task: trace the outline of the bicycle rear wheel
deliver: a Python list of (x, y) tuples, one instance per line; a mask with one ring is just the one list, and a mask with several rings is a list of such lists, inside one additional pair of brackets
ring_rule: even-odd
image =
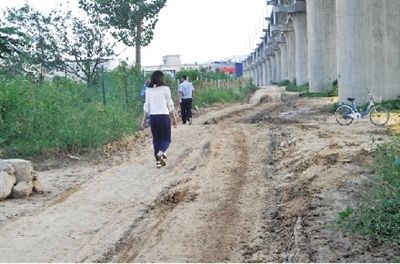
[(374, 125), (379, 126), (383, 126), (388, 122), (390, 117), (390, 113), (384, 108), (383, 107), (378, 105), (377, 107), (376, 104), (372, 110), (371, 108), (370, 116), (370, 120)]
[(335, 113), (336, 120), (338, 124), (343, 125), (349, 125), (353, 122), (353, 118), (349, 116), (352, 112), (353, 114), (353, 110), (350, 106), (346, 105), (341, 105), (343, 106), (338, 107)]

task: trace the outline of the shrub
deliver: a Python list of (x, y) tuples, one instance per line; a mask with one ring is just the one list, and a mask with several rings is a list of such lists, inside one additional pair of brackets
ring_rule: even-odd
[(347, 210), (348, 214), (343, 219), (344, 211), (339, 214), (338, 224), (344, 229), (349, 231), (363, 234), (379, 241), (394, 241), (400, 244), (400, 152), (400, 137), (394, 137), (389, 143), (377, 147), (374, 153), (374, 161), (373, 170), (376, 174), (368, 187), (368, 194), (364, 197), (360, 207), (355, 209)]
[(196, 95), (194, 99), (194, 104), (202, 107), (206, 106), (210, 106), (216, 103), (225, 102), (223, 103), (241, 101), (245, 100), (250, 93), (254, 91), (255, 87), (248, 84), (244, 88), (238, 89), (222, 89), (218, 88), (202, 89), (196, 92)]
[[(132, 99), (129, 105), (126, 104), (126, 98), (115, 92), (115, 86), (110, 84), (107, 88), (107, 104), (103, 106), (101, 94), (97, 88), (88, 92), (86, 85), (62, 78), (57, 78), (53, 81), (45, 81), (40, 86), (22, 77), (15, 77), (11, 80), (1, 75), (0, 80), (0, 147), (4, 156), (11, 157), (30, 156), (47, 150), (62, 151), (82, 151), (89, 148), (97, 148), (126, 134), (133, 134), (138, 127), (135, 117), (139, 117), (141, 108), (137, 99), (130, 93)], [(89, 101), (87, 94), (92, 94)]]

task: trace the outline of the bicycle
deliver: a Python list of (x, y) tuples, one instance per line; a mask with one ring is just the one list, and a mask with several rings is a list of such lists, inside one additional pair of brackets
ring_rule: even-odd
[(368, 106), (365, 111), (359, 111), (355, 103), (355, 98), (347, 98), (347, 100), (351, 102), (351, 104), (343, 103), (336, 109), (335, 114), (336, 120), (338, 124), (343, 125), (349, 125), (355, 120), (366, 118), (368, 115), (370, 120), (374, 125), (379, 126), (383, 126), (389, 121), (390, 115), (388, 111), (381, 106), (375, 104), (373, 100), (372, 96), (370, 96), (370, 101)]

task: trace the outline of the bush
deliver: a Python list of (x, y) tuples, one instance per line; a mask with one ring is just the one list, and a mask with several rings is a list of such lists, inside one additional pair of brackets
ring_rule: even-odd
[(290, 81), (288, 80), (283, 80), (285, 81), (280, 81), (282, 82), (278, 83), (278, 86), (286, 86), (286, 87), (290, 85)]
[(400, 137), (394, 137), (389, 143), (382, 146), (378, 146), (374, 153), (374, 162), (373, 169), (375, 175), (368, 189), (368, 194), (363, 199), (360, 208), (345, 210), (349, 213), (343, 218), (344, 212), (339, 213), (339, 217), (338, 224), (344, 229), (349, 231), (363, 234), (379, 241), (394, 241), (400, 244), (400, 152)]
[(301, 93), (302, 96), (307, 97), (313, 98), (314, 97), (329, 97), (338, 96), (338, 86), (337, 81), (333, 81), (332, 88), (326, 91), (320, 92), (310, 92), (309, 89), (309, 84), (307, 83), (303, 85), (299, 86), (296, 83), (296, 81), (292, 82), (286, 80), (278, 84), (280, 86), (286, 86), (286, 90), (288, 91)]
[(201, 107), (208, 106), (212, 106), (213, 104), (222, 102), (224, 103), (241, 101), (245, 100), (250, 93), (254, 91), (255, 88), (248, 83), (245, 88), (237, 89), (223, 89), (217, 88), (203, 89), (196, 91), (196, 95), (194, 99), (194, 104)]
[(398, 99), (390, 100), (383, 101), (381, 105), (386, 109), (390, 111), (396, 112), (400, 112), (400, 98), (396, 98)]
[[(129, 90), (130, 100), (127, 105), (125, 96), (116, 92), (116, 85), (109, 84), (106, 95), (107, 105), (102, 104), (102, 94), (98, 88), (88, 92), (86, 85), (61, 78), (56, 78), (54, 82), (46, 81), (39, 85), (32, 82), (23, 77), (15, 77), (11, 79), (1, 76), (0, 81), (0, 148), (3, 155), (9, 157), (17, 157), (33, 155), (47, 150), (60, 151), (71, 151), (78, 152), (90, 148), (97, 148), (126, 134), (133, 134), (138, 127), (137, 122), (134, 118), (140, 116), (141, 109), (138, 97)], [(87, 98), (87, 94), (91, 94), (91, 98)], [(108, 76), (111, 83), (114, 81)]]

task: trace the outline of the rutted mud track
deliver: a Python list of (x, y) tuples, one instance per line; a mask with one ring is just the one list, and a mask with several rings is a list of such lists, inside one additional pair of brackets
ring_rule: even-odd
[[(387, 130), (374, 127), (368, 123), (361, 123), (345, 128), (336, 125), (333, 116), (327, 111), (328, 99), (302, 99), (283, 96), (283, 101), (271, 100), (277, 97), (255, 95), (263, 103), (237, 105), (210, 111), (195, 119), (193, 126), (181, 126), (173, 132), (173, 139), (167, 167), (157, 170), (153, 164), (150, 137), (138, 142), (128, 159), (108, 168), (86, 168), (82, 165), (74, 168), (88, 176), (68, 184), (69, 190), (56, 195), (45, 194), (35, 207), (29, 207), (23, 201), (11, 200), (0, 203), (0, 212), (7, 216), (0, 218), (0, 262), (97, 262), (336, 262), (380, 262), (395, 261), (400, 254), (399, 246), (375, 243), (365, 238), (343, 233), (330, 227), (338, 212), (359, 202), (363, 182), (370, 177), (366, 164), (371, 161), (371, 147), (370, 132), (378, 136), (378, 140), (384, 140)], [(49, 179), (67, 176), (58, 170), (57, 175), (49, 171), (42, 174)], [(48, 179), (48, 188), (53, 188), (55, 183)], [(24, 207), (10, 212), (10, 207)]]

